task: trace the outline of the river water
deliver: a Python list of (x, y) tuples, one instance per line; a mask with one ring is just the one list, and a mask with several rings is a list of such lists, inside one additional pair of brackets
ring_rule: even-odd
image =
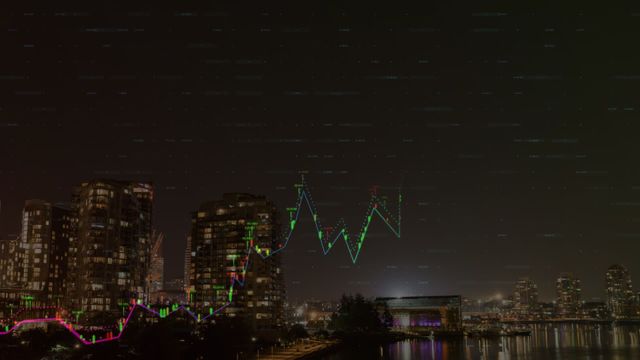
[(425, 340), (407, 340), (384, 345), (363, 344), (347, 348), (343, 348), (320, 359), (324, 360), (371, 359), (399, 359), (403, 360), (424, 359), (589, 359), (612, 359), (617, 360), (640, 359), (640, 325), (624, 326), (573, 324), (538, 324), (532, 326), (532, 336), (499, 337), (487, 339), (469, 338)]

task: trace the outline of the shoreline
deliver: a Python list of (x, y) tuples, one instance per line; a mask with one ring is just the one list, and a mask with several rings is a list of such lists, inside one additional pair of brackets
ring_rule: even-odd
[(320, 356), (325, 355), (337, 349), (342, 342), (338, 340), (307, 340), (307, 341), (271, 354), (260, 355), (259, 359), (266, 360), (300, 360), (304, 359), (307, 360), (314, 359)]
[(516, 323), (525, 324), (544, 324), (567, 323), (596, 324), (609, 324), (614, 325), (618, 324), (623, 325), (640, 325), (640, 319), (613, 320), (607, 319), (549, 319), (547, 320), (501, 320), (496, 323), (512, 324)]

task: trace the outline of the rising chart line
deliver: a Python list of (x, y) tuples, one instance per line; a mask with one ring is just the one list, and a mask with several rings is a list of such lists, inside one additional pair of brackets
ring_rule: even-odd
[[(184, 312), (198, 322), (204, 321), (220, 312), (233, 303), (234, 285), (243, 287), (245, 283), (244, 277), (249, 266), (249, 260), (252, 253), (256, 253), (262, 260), (275, 255), (286, 248), (296, 229), (303, 208), (308, 209), (315, 226), (317, 236), (325, 256), (334, 248), (335, 243), (342, 238), (350, 256), (351, 261), (355, 264), (360, 254), (372, 221), (375, 216), (380, 219), (397, 238), (401, 238), (401, 220), (402, 194), (399, 188), (397, 203), (398, 209), (397, 214), (392, 213), (386, 206), (386, 201), (377, 195), (377, 189), (372, 192), (359, 232), (352, 237), (343, 218), (339, 219), (334, 227), (323, 227), (309, 188), (303, 176), (301, 182), (295, 185), (297, 196), (296, 207), (286, 208), (289, 215), (289, 225), (282, 236), (281, 240), (275, 241), (276, 248), (262, 247), (258, 245), (250, 246), (254, 241), (247, 241), (246, 251), (241, 269), (241, 276), (235, 273), (231, 276), (228, 291), (228, 301), (216, 309), (210, 308), (206, 314), (196, 314), (188, 305), (176, 304), (160, 307), (156, 310), (140, 301), (132, 300), (128, 314), (116, 322), (115, 336), (112, 331), (98, 339), (94, 333), (89, 340), (76, 330), (76, 326), (60, 317), (58, 310), (55, 317), (38, 318), (16, 321), (10, 326), (4, 324), (0, 330), (0, 336), (9, 335), (24, 325), (40, 323), (57, 323), (66, 329), (82, 343), (88, 345), (103, 343), (120, 339), (124, 332), (134, 312), (139, 308), (155, 316), (164, 318), (179, 312)], [(256, 222), (249, 222), (245, 229), (249, 238), (253, 239), (253, 228)]]

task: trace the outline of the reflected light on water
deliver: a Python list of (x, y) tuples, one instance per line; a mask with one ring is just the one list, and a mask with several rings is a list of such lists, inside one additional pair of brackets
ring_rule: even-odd
[(551, 324), (531, 324), (532, 336), (516, 336), (485, 338), (461, 337), (444, 338), (432, 340), (405, 340), (382, 346), (362, 344), (352, 348), (345, 348), (334, 354), (327, 355), (323, 360), (380, 359), (402, 360), (419, 359), (440, 359), (444, 360), (465, 359), (562, 359), (585, 358), (622, 360), (627, 359), (640, 359), (640, 326), (636, 325), (585, 324), (555, 323)]

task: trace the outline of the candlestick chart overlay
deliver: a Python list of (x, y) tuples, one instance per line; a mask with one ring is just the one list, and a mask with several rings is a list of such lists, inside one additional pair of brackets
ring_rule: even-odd
[[(246, 245), (241, 254), (227, 255), (234, 265), (228, 273), (228, 284), (226, 288), (227, 301), (220, 306), (206, 309), (194, 309), (187, 304), (174, 304), (166, 306), (156, 306), (133, 299), (127, 304), (120, 304), (122, 308), (122, 317), (110, 328), (93, 331), (86, 329), (92, 327), (79, 326), (68, 319), (70, 313), (74, 313), (58, 307), (34, 308), (29, 307), (17, 310), (8, 323), (1, 323), (0, 336), (10, 334), (27, 325), (34, 324), (56, 323), (65, 328), (83, 344), (89, 345), (102, 343), (120, 339), (137, 310), (162, 318), (181, 313), (199, 323), (211, 318), (222, 311), (233, 302), (234, 289), (244, 286), (246, 273), (252, 258), (259, 261), (284, 251), (295, 233), (303, 212), (311, 218), (323, 255), (327, 255), (343, 241), (353, 265), (357, 262), (365, 243), (370, 226), (374, 219), (380, 220), (395, 238), (401, 238), (401, 224), (402, 192), (398, 189), (396, 204), (397, 210), (392, 211), (386, 198), (378, 195), (377, 189), (371, 192), (364, 216), (357, 232), (352, 234), (345, 220), (341, 218), (332, 226), (323, 226), (319, 213), (307, 183), (303, 177), (300, 183), (294, 185), (296, 196), (295, 206), (287, 208), (288, 223), (279, 239), (275, 241), (273, 246), (256, 245), (254, 230), (258, 222), (251, 221), (246, 223), (243, 239)], [(41, 317), (16, 320), (23, 314), (27, 314), (32, 311), (54, 314)]]

